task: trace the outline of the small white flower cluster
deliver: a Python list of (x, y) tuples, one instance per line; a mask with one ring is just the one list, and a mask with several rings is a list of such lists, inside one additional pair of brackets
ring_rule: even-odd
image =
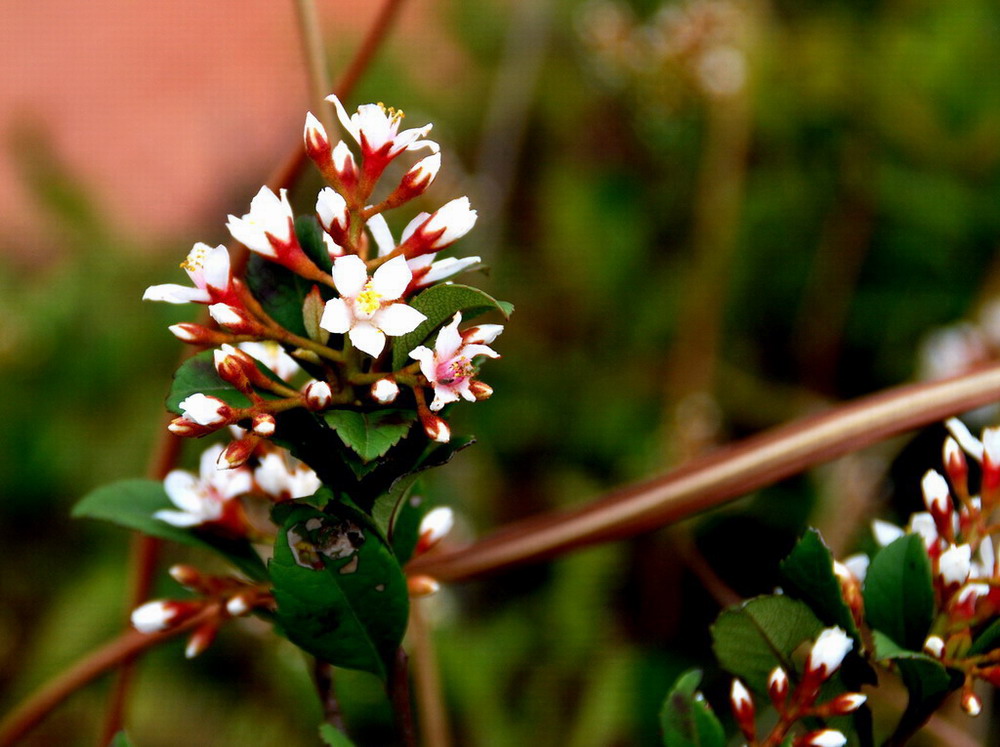
[[(832, 627), (823, 630), (814, 643), (806, 660), (804, 673), (793, 693), (788, 675), (780, 665), (771, 671), (767, 682), (768, 695), (779, 716), (764, 744), (782, 744), (793, 726), (802, 719), (817, 718), (825, 719), (854, 713), (866, 702), (866, 695), (850, 692), (843, 693), (824, 703), (817, 703), (821, 686), (839, 669), (844, 659), (854, 646), (854, 640), (840, 627)], [(750, 744), (759, 744), (756, 732), (756, 709), (750, 693), (739, 679), (733, 679), (730, 695), (730, 704), (736, 723)], [(794, 744), (815, 747), (842, 747), (847, 741), (843, 733), (835, 729), (824, 728), (812, 730), (796, 738)]]

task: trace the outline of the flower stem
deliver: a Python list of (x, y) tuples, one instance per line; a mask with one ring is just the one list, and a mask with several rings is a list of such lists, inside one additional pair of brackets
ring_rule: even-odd
[(327, 61), (324, 49), (322, 33), (314, 0), (296, 0), (295, 4), (297, 21), (310, 84), (312, 105), (315, 110), (315, 115), (320, 121), (327, 132), (332, 134), (335, 130), (330, 107), (325, 100), (331, 88)]

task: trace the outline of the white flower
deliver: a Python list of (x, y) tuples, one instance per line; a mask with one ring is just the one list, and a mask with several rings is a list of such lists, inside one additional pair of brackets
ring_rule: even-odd
[(879, 519), (875, 519), (872, 523), (872, 529), (874, 537), (878, 545), (883, 547), (888, 545), (906, 534), (904, 530), (898, 526), (889, 522)]
[(868, 568), (870, 564), (870, 559), (868, 555), (863, 553), (859, 553), (843, 559), (843, 564), (859, 583), (863, 583), (866, 577)]
[(399, 125), (404, 116), (403, 112), (387, 107), (380, 103), (359, 106), (355, 114), (349, 115), (337, 96), (331, 95), (326, 99), (334, 104), (340, 122), (359, 145), (365, 158), (369, 159), (376, 155), (387, 161), (405, 150), (429, 149), (435, 153), (439, 151), (438, 143), (428, 140), (422, 139), (432, 128), (431, 124), (416, 128), (399, 131)]
[(209, 304), (223, 301), (227, 303), (238, 303), (232, 284), (229, 252), (223, 244), (213, 248), (202, 242), (197, 242), (181, 265), (193, 283), (193, 288), (176, 284), (164, 284), (151, 286), (143, 293), (143, 300), (160, 301), (175, 304), (192, 302), (196, 303)]
[(440, 410), (445, 404), (457, 401), (460, 397), (475, 402), (477, 398), (472, 388), (473, 380), (476, 371), (472, 360), (479, 355), (497, 359), (500, 355), (486, 345), (502, 332), (502, 325), (488, 325), (497, 329), (481, 341), (467, 342), (457, 328), (462, 320), (461, 313), (457, 312), (450, 323), (439, 331), (433, 351), (425, 346), (419, 346), (410, 352), (409, 356), (420, 362), (420, 368), (425, 377), (434, 387), (434, 399), (429, 407), (433, 411)]
[(944, 422), (948, 430), (964, 451), (981, 463), (983, 459), (985, 449), (982, 442), (974, 437), (962, 421), (956, 418), (950, 418)]
[(320, 323), (322, 328), (334, 333), (343, 334), (347, 332), (353, 346), (374, 357), (380, 355), (385, 345), (386, 336), (398, 336), (410, 332), (426, 319), (425, 315), (398, 300), (406, 290), (412, 275), (403, 258), (397, 257), (381, 265), (369, 279), (364, 261), (355, 254), (335, 259), (333, 270), (334, 284), (341, 297), (327, 301)]
[(961, 545), (952, 545), (942, 553), (939, 559), (939, 574), (946, 585), (963, 583), (968, 579), (971, 569), (971, 546), (966, 543)]
[(196, 393), (189, 396), (180, 402), (181, 416), (199, 425), (206, 426), (220, 425), (229, 417), (230, 407), (223, 401), (217, 398), (200, 393)]
[(318, 193), (316, 205), (316, 212), (322, 226), (326, 232), (336, 231), (337, 235), (342, 238), (350, 223), (347, 203), (344, 197), (330, 187), (326, 187)]
[(288, 381), (302, 370), (298, 364), (284, 349), (280, 344), (272, 340), (258, 342), (247, 342), (239, 343), (238, 347), (256, 360), (261, 362), (283, 380)]
[(802, 743), (807, 747), (842, 747), (847, 744), (847, 740), (842, 732), (832, 729), (823, 729), (806, 735)]
[(811, 672), (819, 672), (823, 678), (827, 678), (839, 668), (844, 658), (854, 645), (853, 639), (842, 629), (838, 627), (832, 627), (822, 631), (812, 648), (807, 661), (807, 670)]
[(260, 489), (267, 494), (279, 500), (284, 500), (307, 497), (316, 493), (322, 485), (315, 472), (306, 465), (283, 452), (271, 451), (262, 457), (259, 465), (254, 471), (253, 477)]
[(289, 244), (294, 240), (293, 221), (293, 213), (287, 197), (287, 190), (281, 188), (279, 196), (274, 194), (267, 186), (263, 186), (252, 200), (249, 212), (240, 218), (230, 215), (227, 226), (233, 238), (243, 244), (249, 249), (262, 255), (274, 259), (279, 257), (278, 251), (270, 237), (274, 238), (280, 245)]
[(173, 470), (164, 479), (164, 488), (172, 503), (180, 510), (164, 509), (155, 512), (154, 517), (174, 526), (187, 527), (223, 520), (227, 504), (239, 495), (249, 492), (252, 486), (250, 471), (244, 468), (221, 470), (216, 463), (224, 450), (220, 444), (205, 450), (201, 457), (198, 476), (183, 470)]
[(925, 641), (923, 648), (924, 652), (935, 658), (941, 658), (944, 652), (945, 644), (942, 638), (936, 635), (930, 635)]
[(921, 486), (925, 504), (932, 514), (937, 513), (941, 515), (949, 513), (952, 507), (948, 483), (940, 473), (932, 469), (927, 471), (921, 481)]
[(449, 533), (454, 524), (454, 512), (448, 507), (440, 506), (431, 510), (422, 518), (418, 530), (418, 542), (414, 554), (419, 555), (428, 550), (435, 545)]
[(915, 512), (911, 516), (907, 531), (912, 534), (919, 534), (924, 542), (925, 548), (930, 549), (938, 541), (939, 537), (937, 526), (935, 520), (929, 512)]
[(142, 633), (149, 634), (165, 630), (172, 626), (182, 611), (181, 605), (167, 600), (155, 600), (146, 603), (133, 610), (130, 617), (133, 628)]

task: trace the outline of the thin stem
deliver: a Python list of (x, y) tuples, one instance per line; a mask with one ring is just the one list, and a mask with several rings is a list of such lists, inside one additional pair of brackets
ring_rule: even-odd
[(325, 99), (331, 87), (328, 67), (318, 15), (313, 0), (295, 0), (296, 17), (299, 29), (311, 90), (312, 105), (315, 110), (315, 114), (329, 134), (334, 132), (334, 124), (330, 108)]
[(314, 661), (313, 674), (314, 681), (324, 714), (324, 721), (341, 732), (346, 733), (343, 715), (334, 687), (332, 664), (316, 657)]
[(97, 650), (89, 654), (39, 688), (0, 722), (0, 747), (12, 747), (44, 719), (48, 713), (74, 692), (103, 674), (137, 657), (148, 649), (195, 628), (219, 615), (222, 606), (214, 602), (189, 619), (172, 629), (154, 634), (146, 634), (130, 629)]
[(404, 649), (399, 647), (394, 661), (387, 686), (390, 699), (396, 716), (397, 724), (404, 747), (417, 747), (410, 694), (408, 666), (408, 658)]
[(511, 524), (469, 547), (420, 557), (410, 565), (411, 572), (426, 574), (445, 582), (467, 579), (521, 563), (545, 559), (583, 547), (633, 536), (680, 520), (844, 454), (864, 448), (886, 438), (993, 402), (1000, 398), (1000, 364), (942, 381), (898, 387), (770, 430), (696, 459), (669, 474), (619, 489), (595, 501), (573, 509), (553, 512)]
[(451, 747), (447, 715), (443, 699), (438, 664), (430, 628), (421, 609), (424, 600), (420, 599), (411, 599), (409, 634), (413, 644), (413, 661), (415, 696), (419, 717), (419, 725), (422, 744), (426, 747)]

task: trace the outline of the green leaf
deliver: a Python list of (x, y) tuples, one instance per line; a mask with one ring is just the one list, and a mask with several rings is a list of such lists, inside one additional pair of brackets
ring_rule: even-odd
[(701, 671), (694, 669), (684, 673), (679, 678), (665, 700), (660, 715), (660, 721), (665, 747), (724, 747), (726, 742), (723, 728), (709, 705), (697, 688), (701, 679)]
[(328, 723), (320, 724), (319, 730), (319, 734), (324, 744), (328, 747), (354, 747), (354, 742), (352, 742), (348, 736)]
[[(245, 275), (248, 287), (264, 309), (273, 319), (290, 331), (300, 336), (307, 336), (307, 329), (303, 319), (303, 303), (316, 282), (306, 279), (286, 268), (271, 261), (256, 253), (250, 254)], [(313, 216), (299, 216), (295, 221), (295, 232), (304, 251), (324, 272), (329, 272), (332, 266), (330, 258), (321, 237), (322, 230)]]
[(322, 415), (327, 424), (337, 432), (344, 444), (358, 454), (365, 463), (382, 456), (406, 435), (416, 418), (415, 413), (405, 410), (379, 410), (366, 413), (352, 410), (331, 410)]
[(732, 607), (722, 612), (711, 628), (713, 649), (720, 664), (723, 668), (742, 679), (746, 684), (757, 692), (766, 693), (768, 676), (775, 666), (781, 665), (788, 673), (795, 671), (791, 654), (803, 643), (815, 639), (824, 627), (805, 603), (783, 595), (771, 595), (754, 598), (741, 606)]
[(783, 590), (790, 596), (806, 602), (819, 619), (828, 626), (839, 626), (854, 638), (858, 638), (858, 631), (850, 610), (842, 597), (840, 583), (833, 571), (833, 556), (816, 529), (810, 527), (780, 566)]
[(446, 284), (429, 287), (409, 302), (411, 306), (424, 314), (428, 318), (411, 332), (393, 340), (393, 370), (397, 370), (405, 366), (409, 360), (409, 352), (424, 342), (435, 329), (450, 320), (458, 310), (463, 312), (463, 320), (467, 321), (474, 317), (490, 311), (499, 311), (506, 320), (513, 311), (513, 306), (509, 303), (498, 301), (480, 290), (467, 286), (455, 284)]
[(231, 385), (219, 378), (214, 365), (214, 351), (206, 350), (184, 361), (175, 373), (166, 404), (168, 410), (179, 415), (181, 412), (180, 403), (192, 394), (201, 393), (215, 397), (234, 407), (243, 408), (250, 406), (250, 400)]
[(107, 746), (110, 747), (133, 747), (133, 742), (128, 737), (125, 731), (119, 731), (114, 736)]
[(405, 578), (397, 561), (377, 532), (370, 528), (364, 515), (342, 504), (329, 504), (327, 513), (303, 505), (287, 511), (276, 539), (274, 556), (269, 565), (277, 607), (277, 617), (287, 637), (308, 652), (335, 666), (369, 671), (384, 679), (404, 635), (408, 617), (408, 596)]
[(863, 593), (867, 621), (872, 628), (882, 632), (905, 649), (916, 651), (921, 650), (933, 620), (934, 610), (934, 594), (929, 560), (920, 535), (911, 534), (900, 538), (880, 550), (872, 560), (866, 576)]
[(904, 649), (886, 634), (878, 630), (873, 630), (873, 637), (876, 659), (884, 663), (891, 663), (897, 668), (909, 695), (908, 704), (896, 728), (896, 735), (911, 734), (922, 725), (937, 709), (948, 694), (962, 686), (963, 673), (946, 669), (940, 662), (920, 652)]
[(82, 498), (71, 511), (74, 518), (91, 518), (107, 521), (154, 537), (211, 550), (221, 554), (243, 572), (255, 580), (266, 580), (268, 576), (265, 566), (246, 539), (224, 538), (196, 528), (177, 527), (155, 518), (152, 514), (161, 509), (176, 509), (165, 492), (162, 482), (146, 479), (131, 479), (117, 482), (97, 488)]
[(967, 655), (972, 656), (984, 654), (996, 649), (1000, 644), (1000, 619), (997, 619), (984, 630), (976, 639), (973, 643)]

